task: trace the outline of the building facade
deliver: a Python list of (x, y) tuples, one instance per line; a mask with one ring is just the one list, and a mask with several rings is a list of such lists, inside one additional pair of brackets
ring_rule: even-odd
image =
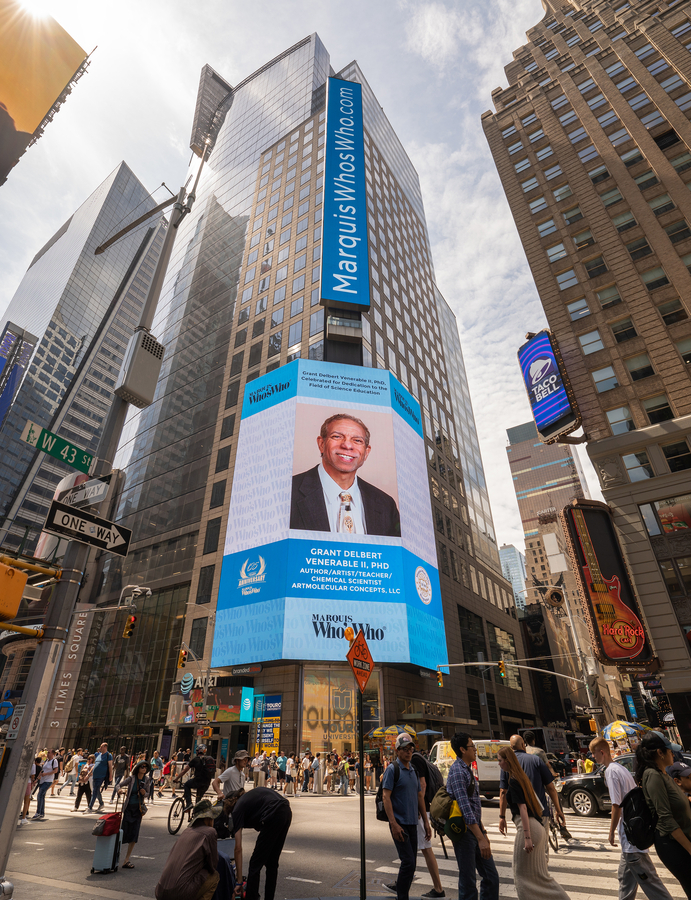
[(514, 600), (517, 610), (522, 610), (525, 606), (526, 588), (526, 556), (512, 544), (505, 544), (500, 547), (500, 556), (503, 574), (506, 579), (511, 582), (514, 595)]
[[(99, 603), (109, 603), (127, 583), (174, 595), (159, 624), (171, 623), (164, 649), (152, 649), (144, 626), (128, 641), (120, 639), (115, 613), (105, 613), (97, 657), (90, 673), (83, 669), (83, 706), (73, 709), (67, 741), (90, 744), (98, 735), (131, 736), (142, 743), (159, 728), (164, 741), (187, 746), (198, 737), (197, 715), (206, 690), (213, 752), (225, 758), (239, 745), (269, 744), (263, 736), (268, 725), (284, 750), (355, 748), (353, 677), (345, 662), (249, 660), (250, 665), (228, 670), (210, 670), (210, 657), (243, 394), (252, 380), (298, 358), (339, 362), (391, 371), (421, 403), (449, 656), (455, 662), (520, 658), (524, 651), (510, 585), (503, 579), (455, 317), (436, 286), (418, 175), (356, 62), (342, 68), (337, 77), (362, 84), (371, 304), (361, 315), (320, 305), (320, 277), (326, 80), (333, 72), (326, 49), (313, 33), (233, 87), (207, 67), (203, 70), (197, 114), (213, 111), (213, 151), (201, 178), (193, 213), (181, 224), (153, 330), (167, 348), (155, 404), (129, 416), (116, 461), (126, 480), (117, 505), (117, 519), (135, 532), (128, 559), (106, 558), (95, 590)], [(482, 678), (478, 669), (452, 669), (440, 690), (434, 672), (404, 665), (378, 665), (365, 694), (366, 729), (397, 722), (448, 734), (460, 725), (480, 734), (506, 734), (536, 721), (529, 684), (514, 672), (503, 684), (496, 673)], [(251, 688), (265, 700), (251, 724), (239, 721), (242, 688)], [(127, 702), (127, 698), (144, 681), (149, 687), (148, 707)], [(174, 672), (181, 637), (190, 651), (185, 672)], [(192, 147), (202, 151), (204, 130), (194, 126)], [(192, 673), (195, 685), (182, 694), (180, 675)], [(124, 704), (133, 715), (123, 724)]]
[(684, 533), (689, 513), (691, 405), (688, 368), (691, 357), (691, 321), (688, 314), (691, 254), (689, 178), (691, 166), (691, 5), (687, 2), (543, 2), (546, 13), (506, 68), (509, 86), (492, 92), (496, 111), (483, 114), (483, 124), (551, 329), (558, 342), (581, 414), (591, 456), (605, 497), (613, 510), (662, 670), (661, 676), (687, 743), (691, 737), (689, 549)]

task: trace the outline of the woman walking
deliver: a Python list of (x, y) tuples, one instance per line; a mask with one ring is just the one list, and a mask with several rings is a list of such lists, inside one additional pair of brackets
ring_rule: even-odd
[(568, 900), (568, 895), (548, 872), (546, 849), (547, 835), (542, 823), (542, 809), (529, 780), (512, 749), (506, 746), (498, 751), (498, 762), (501, 769), (508, 774), (509, 780), (507, 799), (517, 831), (513, 855), (514, 877), (518, 900)]
[(82, 764), (78, 780), (78, 789), (74, 807), (74, 811), (78, 810), (80, 805), (82, 796), (86, 794), (87, 802), (86, 812), (88, 811), (92, 794), (90, 782), (90, 778), (95, 764), (95, 754), (90, 754), (87, 759), (86, 763)]
[(152, 783), (148, 776), (152, 766), (145, 760), (136, 764), (131, 774), (122, 779), (119, 788), (119, 795), (125, 794), (122, 823), (123, 837), (123, 844), (128, 844), (126, 859), (122, 865), (122, 869), (133, 869), (134, 865), (130, 861), (130, 857), (137, 842), (142, 818), (146, 810), (145, 801), (149, 794), (150, 788)]
[(687, 897), (691, 899), (691, 806), (687, 796), (665, 769), (674, 763), (673, 750), (682, 748), (672, 744), (660, 732), (651, 731), (643, 736), (636, 750), (636, 765), (635, 780), (642, 788), (648, 805), (658, 816), (655, 832), (654, 846), (658, 856), (664, 865), (679, 882)]

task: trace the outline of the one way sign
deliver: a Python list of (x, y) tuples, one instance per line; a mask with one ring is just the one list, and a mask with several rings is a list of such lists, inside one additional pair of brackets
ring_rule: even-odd
[(79, 541), (122, 556), (127, 556), (133, 531), (96, 516), (84, 510), (76, 510), (72, 507), (57, 501), (53, 501), (43, 530), (47, 532)]

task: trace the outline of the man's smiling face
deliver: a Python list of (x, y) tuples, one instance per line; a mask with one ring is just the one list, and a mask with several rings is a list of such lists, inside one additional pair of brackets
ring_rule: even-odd
[[(367, 459), (371, 449), (367, 444), (367, 439), (364, 429), (354, 421), (347, 419), (341, 419), (328, 424), (326, 438), (318, 437), (317, 441), (325, 470), (337, 481), (350, 474), (354, 475)], [(336, 478), (336, 472), (340, 477)]]

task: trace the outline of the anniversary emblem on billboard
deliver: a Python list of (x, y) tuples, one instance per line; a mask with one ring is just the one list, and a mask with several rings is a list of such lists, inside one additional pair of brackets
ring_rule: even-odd
[(554, 442), (558, 437), (576, 430), (581, 425), (581, 417), (567, 377), (562, 365), (558, 349), (549, 331), (545, 330), (531, 336), (519, 349), (518, 358), (539, 436), (544, 443)]
[[(342, 660), (344, 628), (351, 626), (376, 643), (377, 662), (407, 662), (433, 669), (447, 656), (435, 542), (419, 404), (389, 372), (306, 360), (297, 360), (250, 383), (244, 397), (217, 610), (212, 666), (230, 666), (276, 659)], [(281, 435), (280, 446), (266, 435)]]
[(600, 661), (607, 664), (649, 665), (654, 658), (646, 630), (613, 524), (611, 512), (607, 505), (596, 501), (578, 500), (563, 509), (561, 517), (574, 567), (578, 577), (582, 603), (591, 634), (593, 647)]

